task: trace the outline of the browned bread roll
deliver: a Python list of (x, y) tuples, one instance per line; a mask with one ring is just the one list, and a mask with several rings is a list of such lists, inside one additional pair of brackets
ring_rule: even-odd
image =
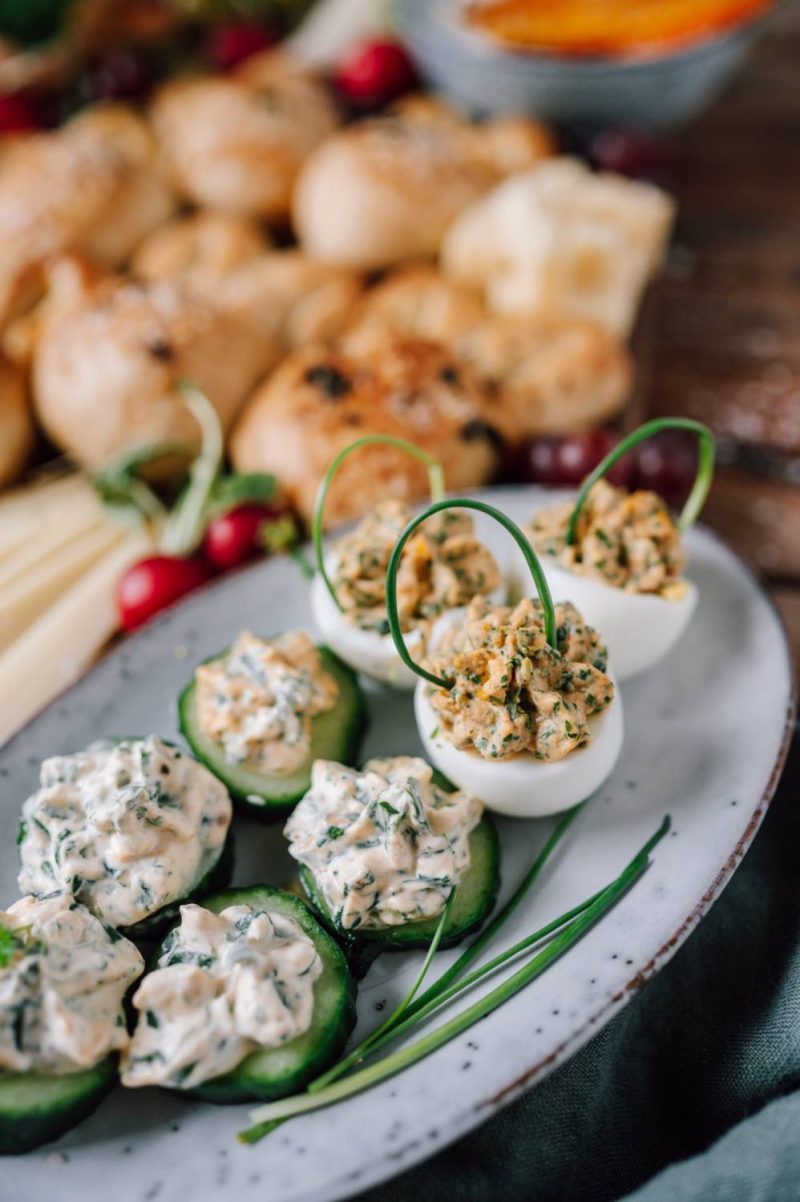
[(197, 446), (200, 432), (176, 385), (187, 378), (204, 391), (217, 410), (224, 428), (230, 425), (240, 405), (275, 356), (274, 348), (219, 310), (171, 283), (140, 284), (109, 277), (96, 282), (86, 279), (77, 264), (66, 260), (57, 265), (33, 361), (33, 390), (36, 413), (50, 438), (80, 464), (94, 470), (128, 449), (164, 442)]
[(35, 436), (34, 425), (27, 394), (24, 372), (0, 356), (0, 487), (14, 482), (24, 471), (33, 448)]
[[(312, 514), (316, 490), (333, 456), (361, 435), (375, 432), (400, 436), (437, 455), (444, 465), (448, 487), (459, 489), (480, 485), (490, 479), (499, 461), (498, 435), (488, 420), (491, 412), (477, 380), (445, 348), (422, 340), (387, 338), (382, 348), (356, 358), (339, 349), (308, 348), (290, 355), (255, 393), (236, 424), (230, 446), (233, 463), (240, 470), (275, 471), (292, 502), (307, 520)], [(415, 500), (426, 496), (427, 476), (424, 466), (392, 447), (372, 446), (346, 460), (331, 489), (326, 513), (330, 524), (354, 518), (385, 497)]]
[(270, 219), (283, 219), (288, 213), (295, 178), (306, 155), (337, 125), (337, 115), (326, 88), (281, 54), (269, 53), (249, 62), (233, 76), (206, 76), (172, 80), (158, 90), (151, 108), (151, 118), (174, 181), (181, 193), (196, 204), (228, 213)]
[(45, 265), (54, 255), (78, 250), (111, 267), (121, 265), (141, 238), (171, 215), (175, 205), (173, 194), (156, 167), (155, 144), (146, 124), (130, 109), (118, 104), (88, 109), (57, 131), (14, 139), (0, 153), (0, 327), (35, 301), (42, 290)]
[(299, 176), (293, 204), (293, 220), (301, 246), (310, 255), (364, 270), (378, 269), (417, 258), (433, 257), (448, 225), (460, 211), (491, 188), (508, 171), (530, 166), (551, 150), (549, 140), (540, 126), (521, 117), (493, 129), (493, 124), (472, 125), (445, 106), (429, 99), (413, 98), (383, 116), (354, 123), (324, 141), (309, 157)]

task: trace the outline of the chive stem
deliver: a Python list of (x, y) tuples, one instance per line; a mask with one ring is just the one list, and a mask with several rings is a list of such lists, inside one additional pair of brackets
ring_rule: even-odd
[(444, 497), (444, 473), (440, 461), (412, 443), (394, 436), (377, 434), (371, 434), (355, 440), (334, 457), (321, 481), (316, 495), (311, 532), (316, 565), (331, 597), (339, 610), (344, 611), (325, 565), (323, 545), (324, 523), (324, 508), (332, 481), (343, 461), (356, 450), (369, 445), (387, 445), (404, 451), (412, 457), (425, 464), (428, 468), (430, 495), (434, 502)]
[(423, 1037), (409, 1048), (404, 1048), (315, 1094), (303, 1094), (258, 1108), (250, 1113), (255, 1125), (239, 1135), (241, 1141), (251, 1143), (256, 1142), (274, 1122), (318, 1109), (344, 1099), (386, 1079), (417, 1062), (446, 1043), (503, 1004), (543, 972), (578, 941), (598, 919), (612, 907), (642, 873), (648, 864), (649, 851), (668, 829), (670, 820), (666, 819), (659, 830), (613, 882), (598, 894), (593, 902), (546, 946), (509, 978), (461, 1013)]
[(567, 526), (566, 543), (569, 547), (576, 542), (579, 517), (591, 490), (625, 454), (635, 446), (663, 430), (678, 429), (696, 433), (699, 441), (698, 468), (692, 489), (678, 520), (679, 529), (683, 531), (695, 522), (706, 501), (713, 478), (715, 459), (715, 440), (711, 430), (704, 424), (689, 418), (667, 417), (646, 422), (620, 441), (583, 481)]
[(543, 609), (545, 634), (548, 644), (554, 649), (558, 646), (554, 606), (546, 578), (538, 558), (529, 541), (515, 522), (500, 510), (482, 501), (464, 498), (434, 502), (410, 521), (396, 543), (389, 562), (386, 577), (386, 603), (389, 628), (398, 653), (403, 662), (417, 675), (438, 687), (449, 690), (453, 683), (431, 673), (415, 662), (409, 653), (402, 633), (397, 596), (396, 580), (402, 554), (408, 540), (417, 528), (435, 514), (448, 509), (467, 509), (482, 513), (496, 520), (514, 538), (529, 568)]
[(388, 1038), (392, 1028), (397, 1025), (409, 1009), (423, 983), (439, 945), (449, 918), (456, 889), (452, 888), (430, 943), (422, 966), (410, 990), (386, 1020), (382, 1023), (347, 1055), (309, 1085), (308, 1092), (318, 1092), (328, 1084), (342, 1076), (354, 1065), (365, 1058), (382, 1039)]
[(458, 958), (410, 1008), (410, 1013), (414, 1014), (464, 973), (467, 968), (483, 951), (524, 899), (540, 875), (554, 850), (586, 803), (585, 801), (573, 807), (562, 815), (525, 875), (509, 899)]
[(539, 976), (556, 960), (578, 942), (594, 923), (610, 910), (646, 869), (651, 851), (669, 829), (670, 821), (668, 817), (615, 880), (598, 894), (590, 904), (540, 951), (511, 976), (453, 1018), (433, 1030), (409, 1047), (403, 1048), (314, 1094), (306, 1093), (256, 1108), (250, 1113), (255, 1125), (238, 1135), (242, 1142), (255, 1143), (272, 1129), (274, 1123), (333, 1104), (385, 1080), (416, 1063), (491, 1013)]

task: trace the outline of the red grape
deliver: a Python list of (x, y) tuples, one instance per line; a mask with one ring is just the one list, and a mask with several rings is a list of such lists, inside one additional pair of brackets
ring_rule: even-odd
[(0, 134), (10, 134), (31, 132), (37, 128), (38, 123), (34, 109), (28, 101), (16, 94), (0, 95)]
[(205, 50), (207, 57), (216, 68), (222, 71), (228, 71), (255, 54), (270, 47), (275, 44), (276, 36), (274, 32), (262, 24), (252, 21), (243, 20), (220, 24), (210, 31), (207, 38)]
[(165, 555), (157, 555), (141, 560), (128, 569), (119, 580), (117, 588), (117, 605), (122, 628), (127, 632), (134, 630), (210, 579), (211, 571), (207, 564), (198, 559), (188, 559)]
[(225, 571), (240, 565), (264, 549), (259, 536), (264, 524), (279, 515), (275, 508), (259, 504), (247, 503), (211, 519), (207, 527), (202, 546), (202, 553), (207, 562), (218, 570)]
[(663, 431), (640, 445), (637, 449), (634, 476), (635, 487), (654, 491), (673, 504), (682, 504), (690, 490), (697, 471), (697, 443), (690, 433), (676, 430)]
[[(532, 482), (554, 486), (574, 486), (580, 483), (612, 449), (619, 440), (617, 435), (605, 429), (597, 429), (586, 434), (543, 438), (532, 441), (523, 452), (522, 476)], [(625, 485), (630, 477), (633, 465), (630, 457), (626, 455), (610, 470), (608, 477), (611, 482), (619, 486)]]
[(388, 41), (371, 41), (361, 45), (343, 62), (336, 75), (336, 83), (340, 92), (351, 105), (363, 109), (378, 108), (414, 88), (419, 81), (412, 61), (403, 46), (396, 42)]

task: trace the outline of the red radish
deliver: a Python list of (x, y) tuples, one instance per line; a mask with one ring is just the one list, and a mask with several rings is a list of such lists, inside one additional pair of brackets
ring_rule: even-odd
[(396, 42), (388, 41), (371, 41), (361, 45), (342, 63), (336, 75), (336, 84), (340, 92), (349, 103), (358, 108), (378, 108), (417, 86), (418, 78), (413, 63), (403, 46)]
[(0, 95), (0, 134), (25, 133), (33, 131), (39, 126), (33, 107), (22, 97), (15, 94)]
[(119, 580), (117, 588), (117, 605), (122, 628), (127, 632), (134, 630), (196, 588), (208, 581), (212, 574), (208, 565), (199, 559), (186, 559), (176, 556), (156, 555), (141, 560), (128, 569)]
[(240, 565), (265, 549), (259, 537), (264, 524), (279, 516), (279, 511), (274, 507), (250, 503), (239, 506), (211, 519), (206, 529), (201, 550), (206, 561), (218, 570), (225, 571)]
[(210, 31), (206, 43), (206, 55), (213, 65), (221, 71), (231, 70), (251, 56), (274, 45), (276, 38), (275, 33), (256, 21), (242, 21), (220, 24)]

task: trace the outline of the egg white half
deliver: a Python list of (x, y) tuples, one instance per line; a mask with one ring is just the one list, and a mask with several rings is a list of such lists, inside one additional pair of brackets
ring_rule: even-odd
[[(345, 662), (358, 671), (400, 690), (412, 690), (419, 678), (400, 659), (391, 636), (363, 629), (347, 621), (332, 599), (321, 575), (316, 573), (311, 584), (310, 597), (313, 617), (324, 643)], [(406, 644), (413, 657), (419, 653), (420, 637), (419, 632), (411, 632), (406, 639)]]
[(589, 720), (592, 737), (588, 746), (570, 753), (563, 760), (548, 762), (538, 760), (529, 752), (504, 760), (483, 759), (476, 751), (458, 749), (442, 734), (439, 719), (430, 702), (429, 695), (432, 687), (420, 679), (415, 692), (415, 714), (419, 733), (427, 759), (460, 789), (480, 799), (490, 810), (516, 817), (538, 817), (560, 812), (585, 799), (601, 786), (612, 772), (622, 748), (624, 723), (621, 695), (617, 688), (611, 706)]
[[(320, 573), (316, 572), (310, 585), (310, 600), (313, 617), (324, 643), (345, 662), (355, 669), (398, 690), (412, 690), (419, 677), (405, 665), (398, 654), (391, 635), (363, 629), (348, 621), (333, 600)], [(421, 634), (417, 631), (410, 631), (405, 638), (406, 646), (416, 662), (421, 656)], [(502, 583), (487, 595), (493, 603), (504, 603), (506, 596), (507, 586), (504, 578)], [(457, 607), (444, 613), (434, 626), (434, 631), (438, 630), (439, 624), (463, 616), (465, 608)], [(335, 563), (325, 560), (329, 574), (333, 571)]]
[(659, 663), (675, 646), (688, 626), (698, 600), (698, 589), (687, 580), (684, 596), (674, 600), (655, 595), (629, 593), (600, 581), (583, 577), (560, 566), (549, 557), (543, 555), (541, 562), (555, 602), (569, 599), (607, 645), (609, 662), (618, 678), (624, 681), (647, 671)]

